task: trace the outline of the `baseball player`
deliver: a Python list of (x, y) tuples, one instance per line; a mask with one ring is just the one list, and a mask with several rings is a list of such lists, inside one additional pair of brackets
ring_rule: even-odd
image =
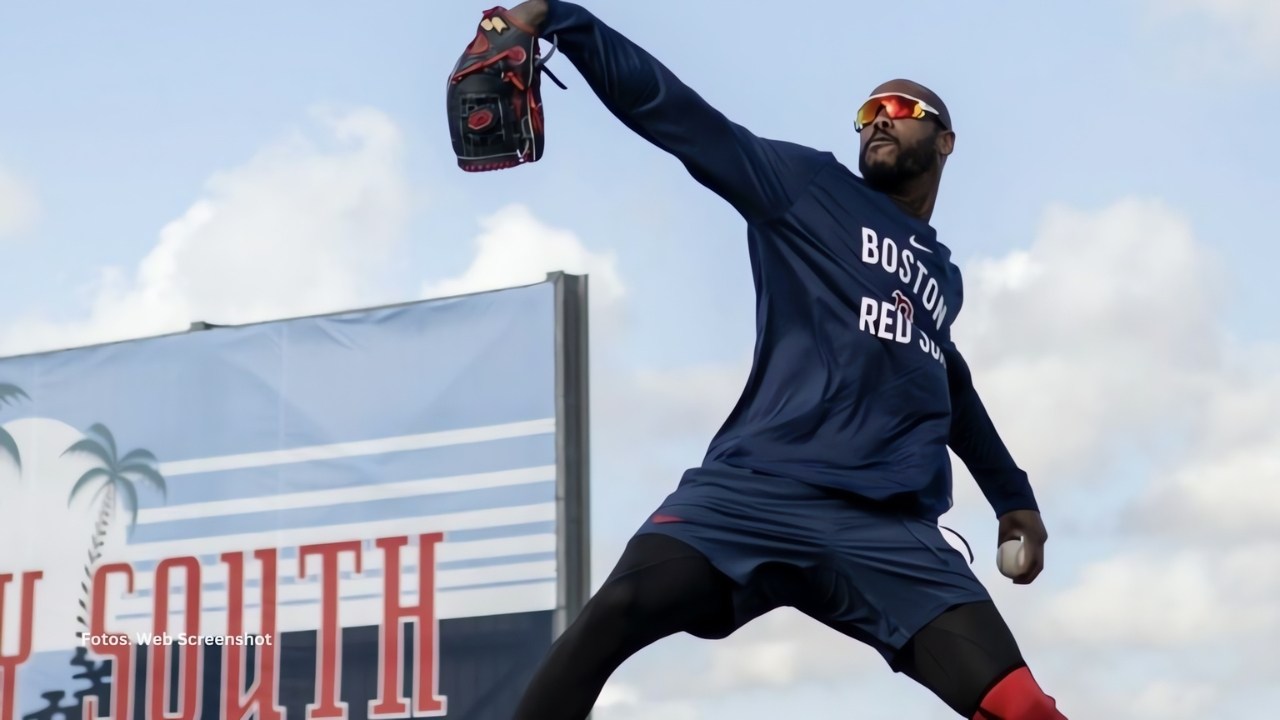
[[(944, 541), (937, 519), (952, 506), (951, 448), (971, 471), (999, 521), (998, 541), (1021, 538), (1026, 561), (1013, 582), (1030, 584), (1042, 570), (1046, 533), (1031, 486), (1000, 438), (949, 332), (963, 303), (961, 273), (930, 223), (944, 166), (957, 138), (945, 103), (928, 88), (904, 79), (876, 86), (856, 113), (860, 172), (853, 173), (827, 152), (758, 136), (721, 114), (656, 59), (581, 6), (561, 0), (529, 0), (510, 10), (490, 10), (459, 68), (472, 67), (499, 52), (529, 64), (541, 37), (571, 61), (608, 110), (631, 130), (680, 161), (696, 181), (731, 205), (744, 219), (757, 300), (757, 342), (747, 387), (701, 460), (638, 529), (608, 579), (553, 646), (523, 695), (516, 720), (577, 720), (587, 717), (608, 677), (635, 652), (680, 631), (708, 639), (722, 638), (775, 607), (792, 607), (880, 652), (891, 669), (908, 675), (966, 719), (1066, 720), (1036, 681), (1003, 618), (961, 554)], [(514, 108), (529, 140), (520, 160), (536, 160), (541, 153), (542, 109), (534, 86)], [(467, 119), (470, 148), (497, 141), (479, 136), (504, 111), (453, 104)], [(537, 83), (537, 67), (520, 84)]]

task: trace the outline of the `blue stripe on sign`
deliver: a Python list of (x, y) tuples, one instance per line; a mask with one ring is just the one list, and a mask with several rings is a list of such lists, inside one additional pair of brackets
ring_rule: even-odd
[(161, 499), (154, 493), (139, 493), (139, 509), (179, 506), (213, 501), (275, 496), (280, 494), (360, 487), (397, 482), (553, 465), (556, 461), (554, 433), (535, 435), (432, 448), (266, 466), (180, 475), (166, 479), (167, 499)]
[[(210, 582), (202, 584), (201, 592), (206, 592), (220, 590), (226, 590), (228, 586), (226, 582)], [(145, 598), (153, 596), (153, 591), (149, 589), (137, 590), (132, 596), (136, 598)], [(186, 590), (186, 585), (179, 586), (171, 586), (169, 594), (171, 596), (184, 594)], [(260, 583), (257, 581), (250, 581), (246, 583), (246, 587), (253, 587)]]
[(439, 589), (438, 592), (450, 592), (501, 587), (507, 587), (534, 584), (540, 584), (548, 582), (554, 582), (556, 578), (542, 578), (544, 579), (524, 580), (517, 580), (483, 583), (461, 586), (457, 586)]
[[(504, 581), (499, 581), (437, 588), (437, 593), (452, 592), (481, 589), (486, 589), (555, 582), (555, 577)], [(373, 599), (381, 599), (385, 596), (381, 593), (364, 593), (364, 594), (341, 596), (341, 601), (351, 601)], [(304, 599), (279, 602), (279, 606), (301, 606), (316, 605), (320, 604), (320, 599)], [(417, 595), (416, 589), (408, 589), (401, 592), (401, 598)], [(226, 607), (216, 608), (210, 607), (208, 611), (226, 610)], [(246, 605), (246, 609), (256, 608), (258, 605)], [(143, 617), (150, 617), (144, 613)]]
[[(544, 534), (553, 534), (556, 529), (555, 521), (541, 521), (543, 522), (523, 523), (482, 528), (447, 531), (445, 535), (445, 542), (466, 542)], [(137, 560), (130, 563), (136, 572), (154, 572), (159, 560)], [(298, 556), (298, 546), (288, 546), (277, 549), (277, 557), (281, 560), (295, 560)], [(201, 555), (199, 560), (203, 566), (210, 566), (221, 564), (220, 555)], [(250, 551), (246, 551), (245, 558), (248, 563), (257, 563)], [(365, 545), (367, 550), (373, 550), (374, 540), (366, 540)]]
[(556, 481), (543, 481), (521, 485), (441, 493), (412, 497), (392, 498), (330, 506), (264, 511), (214, 517), (169, 521), (137, 526), (133, 537), (128, 541), (130, 545), (256, 532), (267, 532), (343, 524), (352, 524), (532, 505), (555, 501)]
[[(547, 552), (531, 553), (505, 556), (441, 562), (437, 562), (437, 571), (487, 567), (511, 564), (546, 561), (554, 561), (556, 557), (556, 552)], [(412, 569), (416, 570), (416, 566)]]
[[(159, 564), (160, 560), (137, 560), (130, 563), (135, 572), (154, 572)], [(201, 566), (212, 566), (221, 563), (221, 555), (201, 555), (197, 557)]]
[[(455, 592), (459, 591), (551, 583), (557, 580), (553, 577), (531, 579), (491, 582), (438, 588), (436, 593)], [(383, 598), (382, 593), (366, 593), (364, 594), (340, 596), (339, 601), (348, 601)], [(280, 601), (277, 606), (296, 606), (319, 605), (320, 599)], [(153, 617), (152, 613), (127, 613), (116, 616), (119, 620), (146, 619)], [(211, 606), (206, 608), (202, 608), (202, 612), (225, 612), (229, 609), (225, 606)], [(250, 603), (245, 605), (244, 611), (261, 608), (261, 603)], [(401, 597), (411, 597), (417, 594), (415, 589), (401, 591)], [(179, 609), (170, 611), (170, 616), (177, 615), (184, 611)]]
[[(556, 557), (556, 552), (541, 552), (441, 562), (437, 563), (437, 571), (468, 569), (499, 566), (533, 562), (554, 561)], [(346, 579), (358, 578), (363, 579), (381, 578), (385, 575), (382, 569), (370, 569), (358, 574), (347, 571), (341, 572), (341, 578)], [(202, 584), (202, 591), (207, 592), (227, 589), (227, 583), (210, 581)], [(314, 584), (320, 581), (320, 574), (314, 573), (304, 579), (296, 580), (296, 584)], [(402, 573), (417, 572), (417, 563), (402, 563)], [(179, 595), (185, 592), (185, 585), (177, 585), (170, 588), (170, 595)], [(256, 588), (261, 586), (261, 580), (251, 579), (244, 582), (245, 588)], [(133, 596), (139, 598), (152, 597), (152, 590), (137, 590)], [(288, 577), (280, 577), (281, 581), (294, 580)]]
[(556, 526), (554, 521), (541, 521), (543, 522), (526, 523), (480, 528), (448, 531), (445, 538), (446, 542), (463, 542), (496, 539), (541, 534), (550, 534), (555, 532)]

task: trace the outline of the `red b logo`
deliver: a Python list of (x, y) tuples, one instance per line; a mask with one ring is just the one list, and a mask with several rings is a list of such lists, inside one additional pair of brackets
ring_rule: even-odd
[(912, 322), (914, 313), (913, 305), (905, 294), (900, 290), (895, 290), (891, 296), (895, 304), (896, 309), (903, 315), (908, 322)]

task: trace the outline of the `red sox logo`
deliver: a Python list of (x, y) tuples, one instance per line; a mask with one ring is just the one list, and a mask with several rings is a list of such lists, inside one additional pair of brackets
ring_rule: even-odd
[(891, 296), (895, 304), (896, 309), (904, 316), (907, 322), (912, 322), (914, 313), (914, 309), (912, 304), (906, 295), (900, 290), (895, 290)]

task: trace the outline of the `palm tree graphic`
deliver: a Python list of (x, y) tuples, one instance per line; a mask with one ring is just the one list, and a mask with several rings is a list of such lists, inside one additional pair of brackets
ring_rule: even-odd
[[(11, 458), (20, 470), (21, 466), (21, 455), (16, 441), (10, 433), (0, 426), (0, 449)], [(19, 386), (7, 383), (0, 383), (0, 406), (16, 402), (15, 398), (31, 399)]]
[(158, 461), (152, 452), (137, 448), (120, 457), (114, 435), (100, 422), (89, 427), (88, 436), (69, 446), (62, 454), (83, 453), (96, 458), (99, 464), (85, 472), (73, 486), (68, 499), (68, 507), (83, 492), (96, 486), (93, 498), (100, 501), (99, 510), (84, 570), (85, 576), (82, 582), (81, 614), (77, 618), (82, 629), (76, 633), (78, 638), (88, 633), (89, 603), (91, 595), (90, 584), (104, 544), (106, 533), (114, 516), (117, 494), (121, 497), (124, 511), (129, 514), (128, 531), (131, 535), (136, 523), (138, 504), (135, 484), (141, 481), (148, 483), (166, 497), (166, 482), (157, 469)]

